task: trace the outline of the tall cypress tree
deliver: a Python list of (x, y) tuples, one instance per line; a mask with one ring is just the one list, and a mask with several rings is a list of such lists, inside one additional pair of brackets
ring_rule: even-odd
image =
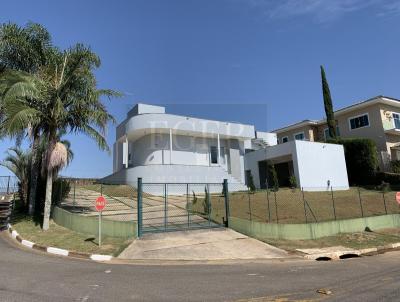
[(332, 101), (328, 82), (327, 81), (325, 71), (322, 65), (321, 67), (320, 65), (321, 71), (322, 89), (323, 93), (324, 105), (326, 116), (327, 123), (329, 132), (330, 138), (335, 139), (337, 138), (336, 127), (336, 122), (334, 116)]

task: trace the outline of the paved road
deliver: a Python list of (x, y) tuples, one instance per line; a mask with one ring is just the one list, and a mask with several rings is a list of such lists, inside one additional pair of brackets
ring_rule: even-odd
[[(282, 261), (271, 260), (258, 263), (195, 265), (163, 265), (101, 264), (88, 261), (54, 257), (27, 250), (22, 250), (9, 243), (2, 234), (0, 238), (0, 301), (213, 301), (233, 301), (259, 298), (254, 301), (274, 301), (278, 298), (285, 298), (278, 301), (294, 301), (302, 299), (309, 301), (325, 299), (331, 301), (399, 301), (400, 293), (400, 252), (393, 252), (377, 256), (331, 262), (322, 262), (291, 260)], [(334, 293), (328, 296), (315, 293), (318, 288), (328, 288)]]

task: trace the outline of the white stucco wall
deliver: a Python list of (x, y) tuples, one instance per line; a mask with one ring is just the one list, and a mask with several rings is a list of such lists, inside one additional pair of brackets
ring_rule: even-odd
[(325, 189), (328, 189), (328, 180), (333, 189), (338, 190), (348, 189), (349, 187), (346, 165), (343, 146), (341, 145), (321, 143), (315, 143), (303, 141), (295, 141), (296, 149), (297, 161), (300, 184), (304, 189), (309, 191)]
[(293, 160), (293, 169), (299, 185), (307, 191), (317, 191), (326, 190), (328, 179), (334, 190), (341, 190), (349, 188), (346, 165), (344, 155), (343, 146), (331, 144), (302, 141), (292, 141), (252, 152), (245, 154), (245, 170), (251, 170), (252, 175), (256, 187), (260, 188), (260, 182), (258, 162), (265, 160), (271, 160), (283, 162)]
[(256, 138), (258, 138), (262, 139), (270, 146), (278, 145), (277, 144), (277, 134), (275, 133), (266, 132), (256, 131)]

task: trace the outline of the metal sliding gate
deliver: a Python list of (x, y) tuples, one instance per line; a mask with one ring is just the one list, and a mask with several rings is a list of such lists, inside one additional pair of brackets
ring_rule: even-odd
[(229, 206), (228, 193), (228, 186), (227, 182), (221, 183), (143, 183), (139, 177), (138, 182), (137, 204), (138, 212), (138, 233), (139, 237), (145, 233), (151, 233), (197, 229), (212, 228), (227, 226), (229, 214)]

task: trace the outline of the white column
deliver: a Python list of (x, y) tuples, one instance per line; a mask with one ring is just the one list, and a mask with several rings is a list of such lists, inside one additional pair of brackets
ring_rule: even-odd
[(123, 165), (125, 165), (125, 168), (128, 168), (128, 157), (129, 159), (128, 152), (128, 140), (126, 137), (125, 140), (123, 143)]
[(220, 150), (220, 137), (218, 133), (217, 136), (217, 142), (218, 154), (218, 158), (217, 162), (220, 166), (220, 155), (221, 157)]
[(170, 127), (169, 131), (170, 141), (170, 164), (172, 164), (172, 130)]

